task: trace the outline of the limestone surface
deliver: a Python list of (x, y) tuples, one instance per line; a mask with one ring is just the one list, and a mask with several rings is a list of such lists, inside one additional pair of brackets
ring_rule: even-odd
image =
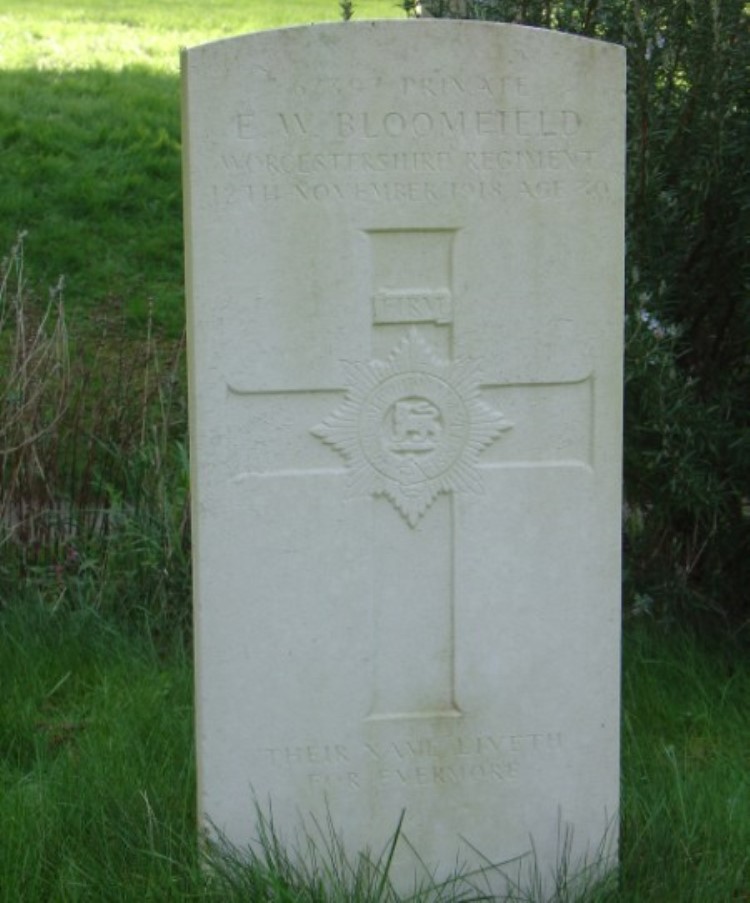
[(559, 863), (612, 865), (616, 852), (619, 769), (620, 518), (624, 134), (624, 52), (614, 45), (511, 25), (425, 20), (319, 25), (244, 36), (188, 49), (183, 56), (185, 186), (200, 814), (204, 824), (240, 846), (256, 839), (256, 805), (272, 814), (280, 839), (294, 849), (330, 817), (350, 852), (381, 853), (404, 815), (392, 876), (400, 890), (459, 869), (482, 869), (494, 893), (540, 870), (548, 881)]

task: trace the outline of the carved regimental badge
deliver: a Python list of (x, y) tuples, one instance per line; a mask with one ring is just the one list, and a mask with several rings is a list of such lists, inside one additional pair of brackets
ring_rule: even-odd
[(478, 362), (467, 360), (448, 361), (440, 358), (414, 328), (393, 350), (387, 360), (345, 364), (350, 387), (343, 403), (311, 431), (314, 435), (340, 452), (349, 465), (351, 493), (356, 495), (370, 493), (386, 495), (411, 525), (415, 526), (440, 492), (461, 491), (482, 491), (481, 477), (477, 466), (479, 453), (513, 425), (501, 413), (480, 400)]

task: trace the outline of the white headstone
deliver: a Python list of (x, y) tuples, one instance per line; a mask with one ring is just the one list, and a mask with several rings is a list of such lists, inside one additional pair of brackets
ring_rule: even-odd
[(595, 859), (604, 837), (615, 841), (618, 795), (622, 260), (623, 256), (624, 52), (613, 45), (516, 26), (443, 20), (311, 26), (245, 36), (188, 49), (183, 58), (187, 262), (189, 305), (199, 800), (202, 820), (241, 846), (257, 837), (255, 804), (272, 806), (275, 828), (288, 844), (330, 816), (350, 852), (382, 850), (405, 812), (393, 877), (402, 889), (423, 877), (515, 859), (549, 877), (562, 858), (572, 866)]

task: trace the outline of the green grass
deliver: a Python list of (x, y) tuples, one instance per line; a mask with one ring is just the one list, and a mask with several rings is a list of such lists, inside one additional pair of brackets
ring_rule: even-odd
[[(0, 152), (3, 180), (0, 195), (0, 248), (9, 248), (20, 229), (29, 231), (27, 244), (41, 282), (52, 284), (65, 275), (68, 309), (83, 319), (122, 305), (129, 321), (142, 328), (150, 309), (156, 325), (173, 338), (181, 333), (184, 321), (182, 205), (181, 190), (179, 48), (248, 31), (340, 18), (338, 0), (198, 2), (194, 0), (129, 0), (105, 2), (98, 0), (4, 0), (0, 5)], [(360, 0), (356, 7), (358, 18), (401, 16), (397, 0)]]
[(149, 642), (118, 629), (89, 610), (52, 612), (29, 606), (0, 614), (0, 670), (4, 678), (0, 709), (0, 899), (18, 901), (93, 899), (173, 899), (199, 884), (195, 846), (194, 781), (190, 671), (184, 651), (178, 645), (161, 658)]
[(675, 626), (668, 631), (627, 630), (625, 648), (623, 738), (623, 779), (624, 805), (622, 831), (624, 850), (623, 887), (624, 899), (696, 903), (750, 899), (750, 665), (746, 650), (726, 637), (704, 640)]
[[(58, 70), (101, 68), (118, 71), (126, 66), (139, 65), (174, 73), (178, 72), (180, 48), (227, 36), (260, 30), (342, 19), (338, 0), (192, 0), (161, 0), (157, 3), (141, 0), (80, 0), (76, 3), (69, 0), (5, 0), (0, 7), (0, 24), (4, 37), (0, 55), (0, 68)], [(399, 17), (404, 15), (399, 0), (355, 0), (355, 19)]]
[[(4, 680), (0, 705), (0, 899), (4, 901), (93, 900), (324, 900), (320, 872), (301, 874), (269, 840), (268, 859), (247, 870), (233, 858), (216, 862), (213, 871), (202, 871), (196, 838), (190, 653), (177, 635), (156, 643), (149, 634), (70, 603), (65, 596), (56, 609), (29, 602), (0, 611), (0, 671)], [(622, 864), (619, 890), (611, 884), (589, 892), (588, 901), (653, 901), (657, 903), (733, 903), (750, 898), (750, 732), (746, 703), (750, 695), (750, 667), (746, 656), (725, 639), (720, 648), (683, 629), (664, 630), (652, 624), (628, 628), (625, 641)], [(375, 900), (377, 881), (365, 871), (330, 896), (343, 900)], [(339, 861), (335, 868), (343, 880), (345, 866)]]

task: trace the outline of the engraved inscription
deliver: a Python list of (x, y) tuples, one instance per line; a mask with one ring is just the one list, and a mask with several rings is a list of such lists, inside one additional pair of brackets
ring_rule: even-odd
[(540, 137), (570, 137), (580, 130), (581, 116), (574, 110), (551, 111), (547, 110), (487, 110), (470, 111), (420, 111), (405, 113), (398, 111), (390, 111), (380, 116), (365, 112), (340, 112), (336, 113), (337, 137), (373, 139), (406, 137), (415, 139), (454, 136), (512, 136), (521, 138)]
[(329, 181), (309, 181), (303, 178), (279, 177), (275, 181), (227, 182), (214, 184), (211, 188), (210, 202), (216, 209), (225, 210), (295, 201), (311, 204), (326, 204), (348, 202), (383, 205), (394, 204), (411, 204), (434, 205), (451, 201), (494, 202), (500, 199), (519, 201), (557, 200), (562, 202), (583, 194), (594, 202), (605, 200), (611, 193), (610, 184), (603, 180), (588, 181), (563, 178), (534, 181), (517, 179), (517, 174), (503, 178), (477, 178), (476, 173), (468, 171), (459, 178), (443, 180), (399, 180), (389, 179), (347, 182)]
[[(531, 90), (526, 78), (516, 75), (500, 75), (490, 72), (466, 73), (456, 74), (439, 71), (429, 75), (411, 75), (399, 77), (396, 88), (404, 98), (421, 97), (428, 100), (444, 97), (449, 100), (461, 100), (472, 97), (497, 100), (528, 96)], [(313, 77), (294, 86), (292, 90), (301, 97), (316, 97), (322, 94), (329, 95), (347, 93), (357, 95), (383, 87), (390, 81), (384, 75), (366, 76), (325, 76)], [(521, 52), (520, 57), (524, 58), (525, 54)]]
[[(586, 113), (561, 100), (533, 103), (534, 88), (520, 75), (489, 76), (481, 72), (459, 73), (445, 72), (347, 80), (322, 78), (294, 87), (292, 103), (237, 109), (226, 122), (226, 143), (216, 169), (225, 174), (213, 186), (212, 204), (220, 210), (298, 202), (320, 205), (343, 203), (434, 206), (454, 202), (564, 202), (579, 195), (583, 180), (605, 186), (582, 193), (594, 203), (605, 200), (611, 188), (602, 177), (607, 161), (591, 135)], [(337, 101), (326, 109), (296, 103), (322, 90)], [(389, 95), (392, 102), (384, 109), (379, 102)]]
[(499, 412), (479, 399), (479, 376), (476, 362), (467, 360), (449, 361), (440, 358), (413, 327), (385, 361), (347, 364), (350, 386), (343, 404), (312, 430), (313, 434), (340, 452), (347, 462), (350, 473), (350, 490), (355, 495), (366, 493), (385, 495), (413, 528), (440, 492), (481, 491), (481, 479), (477, 466), (478, 454), (513, 425)]
[(469, 110), (418, 110), (406, 111), (392, 110), (379, 114), (367, 111), (340, 110), (329, 114), (320, 114), (314, 119), (310, 113), (293, 111), (259, 114), (253, 112), (237, 113), (235, 120), (235, 136), (244, 142), (277, 138), (291, 139), (313, 136), (324, 139), (346, 138), (370, 140), (407, 138), (412, 139), (486, 136), (526, 138), (568, 138), (578, 134), (582, 123), (580, 114), (576, 110), (522, 109), (487, 109)]
[(228, 152), (222, 155), (222, 166), (228, 173), (242, 173), (273, 178), (281, 176), (322, 177), (349, 175), (370, 176), (374, 175), (433, 174), (458, 172), (464, 169), (470, 173), (561, 171), (573, 171), (590, 170), (596, 161), (596, 155), (592, 150), (576, 149), (524, 149), (519, 150), (467, 151), (461, 153), (446, 151), (338, 152), (294, 153)]
[(475, 96), (497, 99), (513, 96), (523, 97), (529, 93), (529, 86), (524, 78), (516, 76), (504, 76), (480, 74), (465, 74), (459, 75), (440, 74), (426, 77), (402, 77), (401, 88), (404, 97), (419, 96), (430, 99), (439, 97), (460, 98)]
[(374, 324), (432, 322), (441, 325), (451, 323), (453, 315), (451, 293), (447, 290), (380, 290), (372, 297), (373, 313)]
[(291, 746), (265, 747), (258, 752), (272, 767), (290, 777), (300, 777), (311, 786), (324, 790), (334, 787), (354, 792), (373, 784), (380, 787), (409, 788), (511, 783), (519, 777), (525, 765), (536, 758), (549, 759), (564, 750), (565, 738), (561, 732), (539, 732), (512, 735), (440, 736), (425, 734), (383, 743), (371, 742), (352, 744), (307, 743)]

